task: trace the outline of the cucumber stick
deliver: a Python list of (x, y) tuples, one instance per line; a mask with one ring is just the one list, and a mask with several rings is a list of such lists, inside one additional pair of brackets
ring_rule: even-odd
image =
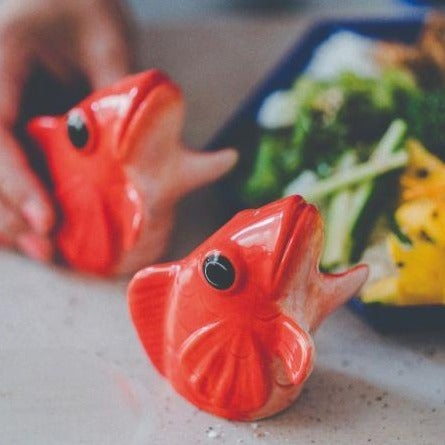
[[(373, 152), (370, 158), (370, 162), (383, 162), (392, 156), (400, 145), (406, 133), (407, 127), (405, 122), (399, 119), (397, 119), (392, 123), (379, 142)], [(358, 186), (354, 194), (353, 203), (351, 210), (352, 224), (354, 226), (359, 223), (359, 220), (374, 190), (375, 181), (366, 181)]]
[[(364, 246), (378, 216), (382, 212), (381, 193), (384, 186), (385, 178), (376, 178), (373, 180), (367, 181), (359, 185), (355, 191), (352, 199), (351, 212), (351, 225), (350, 230), (351, 234), (349, 248), (347, 255), (349, 261), (357, 261), (361, 255)], [(407, 124), (402, 120), (396, 119), (389, 127), (375, 148), (370, 158), (370, 162), (382, 162), (394, 156), (404, 140), (407, 130)]]
[(401, 145), (404, 140), (407, 130), (407, 124), (402, 119), (397, 119), (392, 122), (383, 136), (377, 145), (372, 154), (370, 159), (374, 161), (378, 161), (386, 159), (392, 155)]
[[(382, 162), (392, 156), (400, 145), (406, 133), (407, 127), (406, 123), (402, 120), (396, 119), (390, 126), (377, 145), (371, 156), (370, 161), (378, 162)], [(354, 193), (352, 209), (352, 215), (353, 225), (357, 224), (357, 220), (366, 206), (366, 204), (374, 189), (374, 181), (367, 181), (360, 185), (359, 185)]]
[[(343, 188), (332, 194), (327, 211), (326, 243), (322, 259), (322, 268), (329, 269), (348, 264), (352, 255), (356, 255), (363, 246), (369, 232), (373, 225), (375, 217), (378, 213), (379, 197), (378, 186), (381, 182), (379, 178), (362, 182), (354, 189), (349, 187)], [(407, 154), (403, 152), (397, 154), (393, 154), (403, 141), (406, 133), (406, 124), (400, 120), (395, 120), (389, 127), (375, 148), (368, 163), (362, 165), (374, 165), (374, 171), (380, 170), (375, 166), (386, 165), (393, 165), (394, 156), (404, 160)], [(353, 153), (347, 152), (340, 160), (334, 178), (346, 177), (351, 174), (351, 170), (357, 171), (356, 160)], [(359, 172), (367, 172), (363, 167)], [(312, 197), (315, 189), (312, 189)]]
[[(343, 174), (337, 173), (328, 178), (318, 182), (306, 196), (307, 200), (311, 202), (318, 202), (325, 197), (331, 195), (339, 190), (359, 184), (373, 179), (384, 174), (406, 166), (408, 162), (408, 155), (404, 151), (391, 155), (387, 159), (380, 161), (370, 161), (359, 164), (353, 167), (347, 172)], [(292, 194), (288, 190), (286, 194)]]
[[(402, 120), (396, 118), (391, 124), (377, 145), (370, 159), (366, 162), (352, 166), (346, 170), (339, 171), (328, 178), (320, 181), (307, 193), (305, 197), (309, 202), (318, 203), (324, 198), (334, 194), (339, 190), (370, 181), (377, 177), (394, 170), (399, 169), (407, 165), (408, 159), (408, 155), (405, 151), (395, 152), (403, 141), (407, 130), (407, 124)], [(296, 184), (293, 180), (285, 189), (284, 196), (295, 194)]]
[[(331, 269), (336, 266), (346, 263), (348, 260), (348, 256), (350, 240), (350, 218), (348, 210), (352, 205), (354, 194), (352, 190), (348, 189), (344, 189), (333, 195), (329, 202), (326, 215), (325, 246), (321, 262), (323, 269)], [(354, 152), (346, 152), (340, 159), (336, 170), (338, 174), (343, 173), (352, 167), (357, 162), (357, 158)]]
[[(320, 181), (313, 187), (311, 191), (306, 194), (306, 198), (309, 202), (318, 203), (324, 198), (333, 194), (341, 190), (373, 179), (386, 173), (405, 167), (408, 161), (408, 156), (406, 152), (402, 151), (388, 157), (387, 159), (375, 161), (371, 160), (350, 168), (349, 171), (342, 173), (337, 173), (326, 179)], [(285, 189), (284, 195), (287, 196), (294, 194), (292, 183)]]

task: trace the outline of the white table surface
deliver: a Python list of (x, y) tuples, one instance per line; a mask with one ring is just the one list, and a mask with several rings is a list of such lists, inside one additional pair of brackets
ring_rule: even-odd
[[(123, 283), (90, 279), (58, 269), (43, 266), (3, 252), (0, 256), (1, 280), (0, 307), (0, 444), (40, 444), (44, 445), (79, 444), (159, 444), (236, 443), (303, 444), (443, 444), (445, 439), (445, 342), (443, 338), (427, 336), (384, 337), (371, 330), (346, 309), (341, 309), (326, 322), (315, 336), (318, 349), (317, 364), (302, 396), (289, 410), (273, 418), (254, 424), (228, 422), (200, 412), (176, 395), (150, 365), (138, 343), (127, 313)], [(207, 430), (213, 427), (220, 437), (209, 438)]]
[[(252, 444), (395, 444), (440, 445), (445, 443), (445, 334), (379, 335), (344, 308), (329, 318), (316, 335), (318, 357), (315, 369), (298, 401), (285, 412), (270, 419), (253, 424), (224, 421), (199, 411), (176, 395), (151, 366), (140, 347), (128, 316), (125, 299), (125, 280), (109, 281), (82, 276), (66, 270), (35, 263), (13, 253), (0, 252), (0, 445), (7, 445), (89, 445)], [(185, 138), (198, 146), (210, 136), (237, 101), (302, 29), (299, 20), (281, 22), (236, 22), (199, 25), (178, 25), (141, 30), (139, 42), (142, 66), (157, 65), (170, 71), (184, 87), (191, 106)], [(209, 191), (194, 194), (181, 205), (170, 257), (180, 257), (216, 226), (212, 210), (198, 219), (197, 208), (217, 208), (217, 200)], [(157, 49), (149, 50), (152, 42)], [(234, 40), (239, 43), (234, 52)]]

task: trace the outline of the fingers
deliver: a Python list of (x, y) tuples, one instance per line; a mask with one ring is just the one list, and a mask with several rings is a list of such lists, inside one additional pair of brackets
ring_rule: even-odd
[(16, 248), (22, 251), (31, 258), (43, 261), (47, 261), (51, 259), (53, 255), (53, 249), (52, 244), (48, 239), (30, 231), (28, 225), (19, 214), (18, 214), (0, 198), (0, 243), (5, 246)]
[(17, 237), (16, 244), (16, 248), (21, 251), (26, 255), (31, 258), (39, 261), (43, 261), (47, 262), (51, 260), (54, 255), (54, 251), (52, 242), (48, 239), (31, 232), (21, 234)]
[(29, 167), (25, 158), (13, 136), (6, 129), (0, 129), (0, 194), (3, 200), (7, 202), (8, 206), (21, 216), (28, 225), (29, 229), (40, 235), (46, 235), (51, 229), (55, 220), (55, 216), (51, 202), (44, 189)]
[(14, 21), (0, 25), (0, 89), (2, 96), (0, 103), (0, 244), (20, 250), (30, 257), (40, 260), (48, 260), (52, 257), (53, 251), (52, 243), (46, 236), (53, 224), (54, 218), (52, 207), (42, 187), (31, 171), (21, 150), (10, 131), (15, 122), (20, 104), (23, 87), (29, 72), (32, 55), (32, 45), (26, 44), (20, 31), (24, 28)]
[(32, 258), (43, 261), (49, 261), (53, 255), (53, 246), (47, 235), (53, 225), (55, 217), (51, 203), (43, 188), (28, 166), (25, 158), (13, 136), (5, 129), (0, 129), (0, 242), (4, 245), (17, 248)]
[(54, 214), (49, 200), (43, 188), (28, 166), (24, 154), (9, 129), (13, 126), (21, 99), (22, 90), (29, 68), (28, 54), (26, 49), (20, 46), (19, 41), (11, 38), (0, 45), (0, 89), (2, 96), (0, 103), (0, 194), (11, 209), (27, 221), (30, 229), (35, 231), (39, 234), (46, 234), (51, 228), (54, 221)]
[(27, 54), (25, 48), (21, 47), (18, 41), (11, 39), (6, 39), (0, 46), (0, 89), (2, 96), (0, 103), (0, 121), (10, 127), (14, 124), (21, 98), (22, 91), (28, 72)]
[(108, 85), (128, 74), (130, 66), (129, 50), (122, 26), (117, 23), (115, 19), (103, 14), (99, 20), (91, 20), (87, 21), (80, 32), (79, 39), (79, 55), (80, 65), (91, 82), (93, 89), (98, 89)]
[(78, 70), (72, 57), (68, 57), (64, 48), (60, 49), (56, 47), (43, 44), (39, 44), (35, 50), (35, 57), (41, 64), (44, 67), (60, 81), (64, 85), (68, 86), (74, 82), (79, 74)]
[(24, 233), (28, 230), (28, 226), (21, 216), (15, 212), (0, 198), (0, 240), (1, 244), (9, 246), (13, 246), (15, 243), (15, 241), (19, 234)]

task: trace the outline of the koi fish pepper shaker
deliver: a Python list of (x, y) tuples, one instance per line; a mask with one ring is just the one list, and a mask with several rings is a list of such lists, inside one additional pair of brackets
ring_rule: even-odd
[(53, 193), (63, 215), (56, 234), (57, 246), (64, 259), (73, 267), (89, 272), (108, 275), (133, 272), (157, 259), (164, 250), (172, 224), (175, 202), (189, 191), (216, 180), (230, 170), (236, 162), (237, 154), (233, 149), (227, 149), (212, 153), (201, 153), (185, 148), (180, 139), (184, 120), (184, 102), (180, 89), (157, 69), (127, 77), (106, 89), (95, 92), (62, 116), (43, 116), (32, 119), (28, 125), (28, 134), (45, 155), (53, 186)]
[(185, 258), (179, 261), (147, 267), (136, 274), (128, 288), (129, 311), (141, 342), (154, 366), (182, 396), (201, 409), (222, 417), (239, 420), (253, 420), (270, 416), (284, 409), (296, 399), (313, 368), (316, 349), (311, 335), (329, 313), (344, 303), (360, 289), (369, 274), (367, 266), (359, 265), (341, 274), (324, 274), (319, 271), (319, 261), (322, 249), (323, 227), (319, 211), (300, 197), (292, 196), (256, 209), (242, 211)]

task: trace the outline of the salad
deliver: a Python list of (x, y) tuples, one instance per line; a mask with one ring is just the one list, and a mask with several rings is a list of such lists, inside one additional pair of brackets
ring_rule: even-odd
[(445, 17), (434, 13), (426, 21), (417, 43), (412, 45), (376, 41), (348, 31), (339, 31), (319, 46), (307, 68), (289, 90), (273, 92), (264, 102), (258, 114), (257, 120), (261, 135), (252, 169), (243, 183), (242, 198), (248, 205), (260, 205), (285, 195), (299, 194), (318, 206), (324, 215), (326, 242), (320, 266), (326, 271), (335, 271), (346, 268), (349, 264), (362, 260), (371, 266), (371, 277), (360, 296), (364, 302), (396, 305), (445, 304), (445, 274), (441, 271), (445, 257)]

